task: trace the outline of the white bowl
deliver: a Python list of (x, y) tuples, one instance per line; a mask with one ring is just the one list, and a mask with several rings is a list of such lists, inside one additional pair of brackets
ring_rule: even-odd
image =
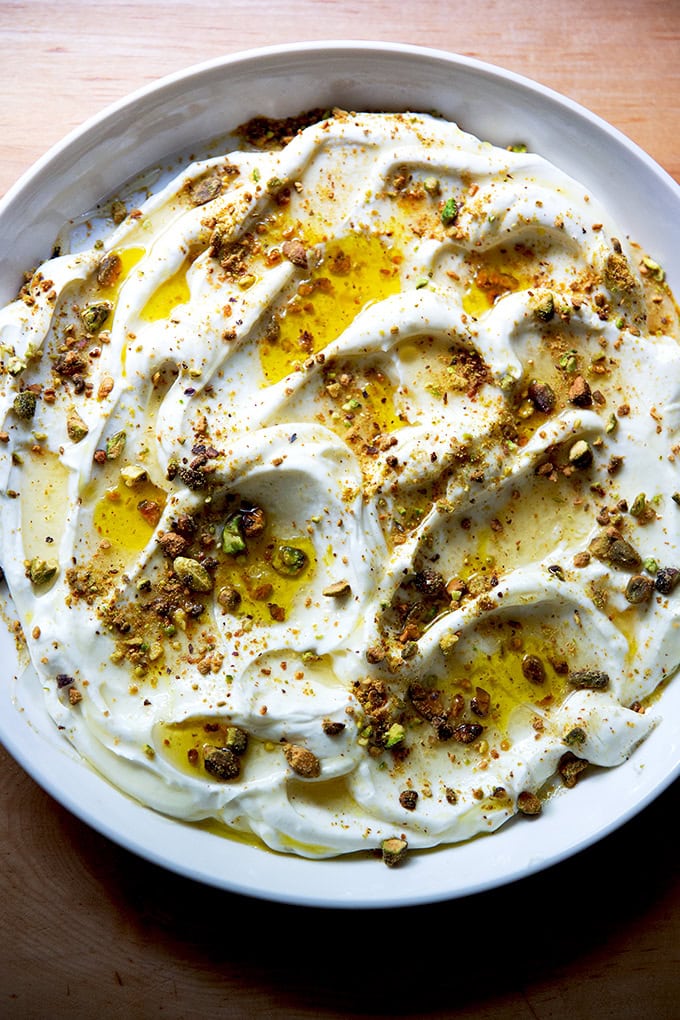
[[(329, 42), (261, 49), (207, 63), (168, 77), (107, 109), (47, 153), (0, 201), (0, 304), (14, 297), (24, 270), (48, 257), (59, 228), (148, 166), (165, 165), (173, 154), (192, 151), (255, 115), (284, 116), (317, 106), (362, 110), (436, 110), (470, 132), (503, 146), (521, 140), (584, 184), (586, 189), (602, 200), (623, 230), (664, 266), (673, 291), (680, 295), (680, 249), (676, 243), (680, 212), (680, 187), (625, 136), (570, 100), (515, 74), (458, 55), (397, 44)], [(121, 845), (171, 870), (224, 889), (292, 903), (341, 907), (383, 907), (430, 902), (474, 893), (521, 878), (555, 863), (595, 842), (633, 816), (669, 785), (680, 771), (680, 683), (672, 681), (659, 701), (664, 720), (623, 766), (597, 773), (565, 795), (551, 800), (538, 823), (510, 823), (493, 835), (448, 848), (413, 855), (403, 868), (389, 869), (365, 855), (317, 862), (273, 853), (159, 816), (121, 793), (81, 762), (47, 716), (35, 676), (18, 662), (13, 639), (0, 633), (0, 651), (17, 680), (0, 684), (0, 738), (9, 751), (40, 785), (80, 818)]]

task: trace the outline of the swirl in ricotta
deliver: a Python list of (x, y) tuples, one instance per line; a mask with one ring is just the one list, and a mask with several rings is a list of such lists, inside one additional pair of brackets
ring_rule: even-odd
[(369, 849), (400, 833), (416, 849), (492, 831), (519, 812), (534, 812), (556, 774), (568, 787), (586, 767), (618, 765), (657, 722), (652, 695), (680, 661), (675, 585), (679, 563), (676, 448), (680, 409), (677, 312), (660, 268), (634, 246), (584, 188), (536, 154), (498, 149), (440, 119), (416, 114), (350, 114), (338, 111), (274, 147), (245, 148), (192, 164), (133, 210), (115, 202), (101, 240), (81, 246), (65, 241), (0, 314), (2, 419), (2, 564), (50, 714), (81, 756), (115, 784), (159, 812), (257, 837), (274, 849), (316, 858)]

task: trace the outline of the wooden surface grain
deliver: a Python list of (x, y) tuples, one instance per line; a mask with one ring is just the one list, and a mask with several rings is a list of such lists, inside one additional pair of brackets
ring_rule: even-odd
[[(0, 747), (0, 1016), (13, 1018), (110, 1017), (280, 1017), (409, 1016), (526, 1020), (588, 1020), (592, 1017), (673, 1019), (679, 1015), (680, 880), (675, 826), (680, 807), (678, 783), (623, 828), (571, 860), (507, 888), (461, 901), (401, 911), (317, 911), (252, 901), (197, 885), (142, 861), (89, 829), (45, 795)], [(680, 5), (674, 0), (577, 0), (493, 0), (468, 5), (440, 0), (410, 6), (394, 0), (366, 3), (317, 0), (202, 2), (86, 0), (56, 4), (37, 2), (0, 4), (0, 195), (53, 143), (107, 104), (162, 75), (221, 54), (274, 43), (329, 38), (392, 40), (434, 46), (486, 60), (532, 77), (592, 109), (634, 140), (680, 181)]]

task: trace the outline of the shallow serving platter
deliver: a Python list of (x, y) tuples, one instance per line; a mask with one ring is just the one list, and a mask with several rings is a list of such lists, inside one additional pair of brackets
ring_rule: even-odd
[[(680, 213), (680, 187), (631, 141), (588, 111), (544, 87), (502, 69), (449, 53), (396, 44), (329, 42), (262, 49), (212, 61), (171, 76), (110, 107), (52, 149), (0, 200), (0, 305), (14, 298), (24, 270), (48, 257), (59, 229), (148, 167), (168, 167), (178, 152), (196, 152), (254, 115), (287, 116), (317, 106), (361, 110), (435, 110), (479, 136), (503, 147), (521, 140), (573, 176), (605, 204), (622, 229), (663, 265), (675, 294), (680, 294), (680, 249), (676, 243)], [(512, 821), (493, 835), (448, 848), (412, 855), (403, 867), (389, 870), (368, 854), (317, 862), (259, 849), (156, 814), (116, 790), (83, 763), (58, 732), (45, 711), (34, 672), (18, 660), (13, 638), (0, 626), (0, 654), (6, 665), (0, 689), (0, 740), (27, 772), (66, 808), (117, 843), (173, 871), (227, 890), (290, 903), (339, 907), (384, 907), (423, 903), (464, 896), (514, 881), (565, 859), (616, 829), (663, 791), (680, 774), (680, 681), (671, 682), (658, 702), (664, 719), (624, 766), (598, 772), (570, 792), (553, 797), (537, 822)]]

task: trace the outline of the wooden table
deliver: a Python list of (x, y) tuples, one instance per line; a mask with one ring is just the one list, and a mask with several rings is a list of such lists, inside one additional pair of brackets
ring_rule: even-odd
[[(353, 912), (314, 911), (248, 900), (193, 884), (132, 856), (84, 826), (43, 793), (0, 748), (0, 1016), (13, 1018), (110, 1017), (289, 1017), (396, 1016), (576, 1020), (596, 1017), (668, 1019), (680, 1015), (680, 884), (677, 839), (668, 826), (680, 816), (680, 787), (677, 783), (632, 822), (580, 856), (511, 887), (463, 901), (401, 911)], [(631, 137), (680, 181), (680, 4), (662, 0), (478, 0), (477, 4), (376, 2), (366, 3), (301, 0), (174, 2), (63, 1), (57, 5), (37, 2), (0, 4), (0, 195), (53, 142), (107, 104), (159, 76), (221, 54), (277, 42), (330, 38), (381, 39), (435, 46), (487, 60), (535, 78), (591, 108)]]

